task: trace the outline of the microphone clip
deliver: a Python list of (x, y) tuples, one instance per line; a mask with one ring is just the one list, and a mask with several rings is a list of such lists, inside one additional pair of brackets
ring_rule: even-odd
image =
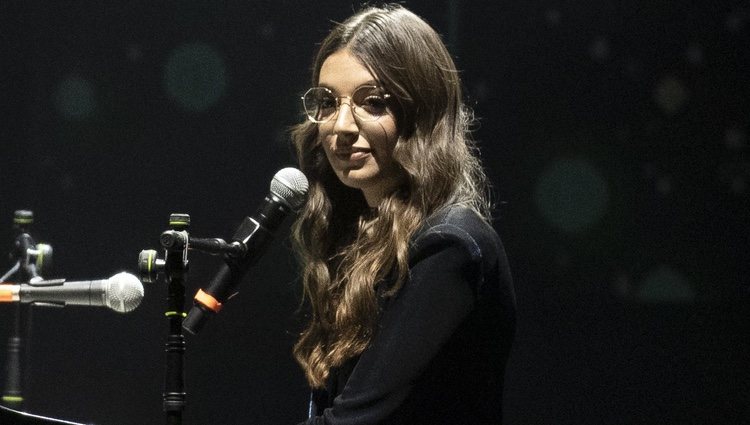
[(32, 281), (25, 285), (36, 287), (44, 287), (59, 286), (63, 285), (66, 281), (66, 279), (51, 279), (47, 280), (40, 280)]
[(170, 228), (162, 233), (159, 238), (159, 242), (164, 250), (164, 258), (159, 258), (156, 250), (151, 249), (147, 250), (143, 250), (139, 253), (138, 262), (140, 277), (143, 282), (152, 283), (159, 279), (160, 276), (167, 275), (170, 281), (173, 278), (179, 278), (185, 274), (188, 268), (189, 235), (187, 230), (190, 224), (190, 216), (186, 214), (174, 213), (170, 215), (169, 222)]
[(53, 251), (50, 245), (42, 243), (36, 243), (30, 234), (29, 229), (34, 220), (32, 211), (26, 210), (17, 210), (14, 214), (14, 220), (13, 222), (16, 235), (9, 257), (15, 263), (13, 267), (0, 278), (3, 281), (16, 274), (19, 281), (26, 282), (43, 279), (39, 276), (51, 268)]
[(237, 241), (227, 242), (220, 238), (199, 238), (191, 236), (186, 231), (166, 230), (160, 237), (160, 243), (165, 249), (172, 250), (181, 250), (187, 247), (192, 250), (198, 251), (212, 255), (225, 255), (236, 258), (244, 256), (247, 251), (247, 247), (243, 242)]
[(167, 259), (171, 253), (182, 253), (182, 264), (180, 268), (187, 269), (189, 251), (196, 251), (211, 255), (222, 255), (228, 260), (244, 258), (249, 250), (245, 240), (235, 240), (228, 242), (221, 238), (199, 238), (190, 235), (187, 229), (190, 223), (190, 218), (188, 214), (175, 214), (170, 215), (170, 224), (172, 228), (165, 231), (159, 236), (159, 243), (165, 251), (164, 259), (160, 259), (156, 250), (142, 250), (139, 255), (138, 264), (142, 282), (156, 282), (160, 276), (166, 272)]

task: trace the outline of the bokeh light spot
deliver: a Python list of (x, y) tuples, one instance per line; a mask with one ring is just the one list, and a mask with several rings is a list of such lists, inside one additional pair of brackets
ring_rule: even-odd
[(90, 117), (96, 109), (95, 92), (94, 86), (87, 80), (79, 76), (69, 76), (60, 82), (54, 95), (54, 100), (55, 106), (59, 113), (65, 118), (69, 120), (82, 120)]
[(689, 91), (679, 79), (673, 76), (668, 76), (663, 78), (658, 82), (654, 92), (655, 101), (662, 111), (670, 115), (676, 114), (683, 109), (689, 98)]
[(694, 290), (683, 275), (668, 265), (660, 265), (649, 272), (644, 278), (636, 294), (636, 299), (641, 302), (648, 303), (663, 303), (682, 304), (691, 303), (695, 300), (696, 295)]
[(580, 158), (567, 158), (557, 160), (549, 165), (542, 173), (537, 182), (534, 196), (537, 207), (544, 219), (554, 227), (560, 230), (571, 233), (580, 232), (594, 225), (606, 211), (609, 195), (608, 184), (602, 175), (595, 167), (585, 160)]
[(264, 39), (268, 41), (270, 41), (275, 36), (276, 32), (275, 28), (273, 24), (269, 22), (263, 24), (258, 30), (259, 35)]
[(607, 61), (610, 57), (611, 53), (611, 49), (609, 41), (603, 37), (597, 37), (591, 44), (589, 48), (589, 53), (592, 58), (596, 61), (601, 62)]
[(489, 99), (493, 92), (490, 88), (486, 79), (477, 79), (473, 87), (472, 91), (477, 102), (483, 102)]
[(226, 68), (223, 58), (214, 48), (204, 43), (193, 43), (177, 47), (171, 54), (167, 62), (165, 70), (165, 82), (166, 90), (177, 103), (188, 110), (198, 112), (203, 111), (215, 104), (224, 94), (226, 87)]
[(545, 19), (547, 23), (551, 26), (555, 26), (559, 25), (561, 21), (562, 15), (559, 9), (552, 8), (546, 10), (545, 15)]
[(745, 176), (740, 175), (734, 178), (731, 183), (730, 188), (731, 192), (737, 195), (743, 195), (747, 190), (747, 180)]
[(126, 51), (126, 55), (129, 60), (133, 62), (138, 62), (142, 60), (144, 55), (141, 46), (135, 44), (131, 44)]
[(701, 45), (695, 44), (691, 44), (686, 51), (686, 56), (689, 62), (693, 65), (701, 65), (704, 61), (704, 51)]
[(739, 151), (745, 148), (747, 143), (747, 137), (745, 131), (741, 128), (737, 127), (728, 128), (725, 132), (725, 142), (728, 149), (735, 151)]
[(655, 183), (656, 185), (656, 191), (662, 195), (666, 195), (673, 191), (673, 185), (671, 176), (664, 175), (657, 178)]
[(741, 32), (749, 19), (748, 18), (749, 12), (743, 9), (738, 9), (731, 12), (727, 17), (725, 23), (727, 30), (733, 33), (737, 33)]

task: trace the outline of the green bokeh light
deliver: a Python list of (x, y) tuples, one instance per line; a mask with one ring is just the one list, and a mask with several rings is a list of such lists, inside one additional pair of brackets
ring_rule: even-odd
[(636, 299), (642, 302), (649, 303), (664, 303), (681, 304), (692, 303), (695, 298), (695, 291), (683, 275), (669, 266), (665, 265), (660, 265), (649, 272), (644, 278), (636, 294)]
[(556, 160), (547, 166), (538, 179), (534, 195), (536, 206), (545, 220), (554, 227), (565, 232), (574, 233), (583, 231), (597, 223), (605, 212), (608, 204), (609, 194), (608, 184), (602, 175), (593, 165), (581, 158), (566, 158)]
[(181, 106), (188, 110), (198, 112), (203, 111), (216, 104), (226, 91), (226, 68), (223, 58), (212, 46), (204, 43), (193, 43), (179, 46), (170, 54), (165, 69), (164, 80), (167, 93)]
[(656, 103), (662, 111), (669, 115), (673, 115), (683, 110), (690, 97), (690, 93), (688, 89), (681, 80), (673, 76), (666, 76), (659, 81), (654, 90), (654, 98)]
[(54, 103), (57, 110), (65, 119), (72, 120), (82, 120), (90, 117), (94, 112), (96, 108), (95, 91), (93, 84), (87, 80), (79, 76), (69, 76), (60, 82), (54, 95)]

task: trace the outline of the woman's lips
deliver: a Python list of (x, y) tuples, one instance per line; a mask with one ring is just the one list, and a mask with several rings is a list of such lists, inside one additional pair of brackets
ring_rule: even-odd
[(336, 152), (336, 157), (342, 160), (347, 161), (356, 161), (361, 160), (365, 158), (370, 155), (370, 149), (355, 149), (353, 150), (344, 151), (340, 152)]

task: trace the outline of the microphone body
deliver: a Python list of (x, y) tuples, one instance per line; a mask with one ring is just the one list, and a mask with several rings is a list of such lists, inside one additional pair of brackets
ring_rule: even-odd
[(143, 297), (144, 293), (142, 284), (134, 275), (122, 272), (108, 279), (76, 282), (67, 282), (63, 279), (40, 281), (28, 284), (0, 284), (0, 302), (13, 302), (56, 305), (65, 306), (69, 305), (107, 307), (121, 313), (132, 311), (139, 305)]
[(183, 322), (183, 328), (193, 334), (198, 333), (210, 316), (218, 312), (225, 301), (236, 292), (237, 287), (248, 269), (254, 265), (266, 250), (275, 232), (289, 214), (297, 210), (304, 202), (308, 187), (307, 179), (298, 169), (286, 168), (279, 171), (272, 180), (270, 193), (266, 196), (254, 215), (245, 218), (231, 239), (240, 243), (245, 247), (243, 256), (225, 255), (223, 265), (205, 289), (198, 290), (194, 305)]
[(265, 252), (275, 232), (291, 210), (272, 195), (265, 197), (260, 207), (254, 215), (245, 218), (231, 239), (245, 244), (247, 254), (241, 257), (225, 256), (225, 264), (205, 289), (205, 292), (210, 294), (222, 302), (234, 293), (239, 282), (250, 267), (254, 265)]

